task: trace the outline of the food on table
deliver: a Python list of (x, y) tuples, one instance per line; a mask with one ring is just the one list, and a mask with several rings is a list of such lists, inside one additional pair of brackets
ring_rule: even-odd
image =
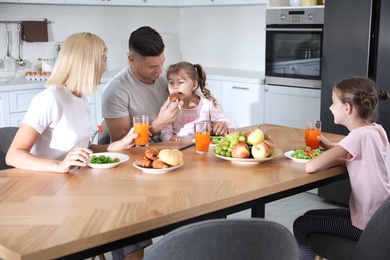
[(159, 149), (152, 147), (150, 147), (145, 150), (145, 156), (150, 159), (153, 160), (158, 159), (159, 154), (160, 150), (157, 150)]
[(173, 166), (177, 166), (183, 163), (183, 153), (177, 149), (162, 149), (159, 153), (159, 159), (168, 164)]
[(221, 140), (223, 137), (224, 136), (210, 136), (210, 144), (220, 144)]
[(163, 161), (159, 159), (154, 159), (156, 160), (153, 160), (152, 164), (152, 168), (158, 169), (162, 169), (169, 168), (169, 165), (164, 162)]
[(275, 147), (271, 139), (269, 134), (265, 134), (259, 127), (255, 129), (251, 129), (247, 132), (244, 131), (231, 133), (227, 134), (221, 138), (219, 144), (216, 145), (214, 149), (214, 153), (223, 156), (237, 158), (256, 158), (254, 159), (266, 158), (272, 155)]
[(178, 101), (182, 100), (180, 99), (180, 95), (177, 93), (172, 93), (170, 96), (170, 102), (176, 102), (176, 100), (180, 100)]
[(137, 161), (139, 166), (146, 168), (152, 168), (152, 160), (146, 157), (146, 156), (142, 156), (138, 158)]
[(319, 155), (320, 155), (321, 152), (320, 149), (313, 149), (308, 146), (304, 146), (300, 149), (294, 149), (294, 152), (290, 155), (293, 157), (299, 159), (311, 159)]
[(143, 156), (140, 156), (137, 160), (137, 162), (140, 167), (149, 168), (161, 169), (168, 168), (171, 166), (177, 166), (183, 163), (183, 153), (177, 149), (163, 149), (160, 151), (159, 149), (152, 147), (148, 147), (145, 151)]
[(92, 155), (91, 162), (89, 163), (96, 164), (105, 164), (121, 162), (119, 158), (112, 158), (108, 156), (103, 155), (95, 156), (97, 155)]

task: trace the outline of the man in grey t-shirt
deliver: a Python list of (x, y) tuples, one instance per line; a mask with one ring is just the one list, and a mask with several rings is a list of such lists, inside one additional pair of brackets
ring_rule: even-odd
[[(130, 65), (119, 72), (107, 85), (102, 97), (102, 114), (105, 121), (105, 127), (108, 131), (111, 141), (115, 141), (120, 139), (127, 134), (133, 125), (132, 121), (132, 117), (136, 115), (148, 115), (151, 127), (152, 139), (155, 142), (161, 141), (159, 137), (161, 129), (177, 120), (179, 111), (178, 106), (178, 101), (172, 106), (168, 107), (169, 101), (169, 94), (166, 74), (163, 70), (163, 65), (165, 60), (164, 49), (165, 46), (159, 33), (150, 27), (144, 26), (131, 33), (129, 40), (129, 53), (128, 57)], [(113, 259), (142, 259), (143, 255), (143, 248), (151, 244), (152, 240), (147, 240), (134, 245), (130, 245), (120, 249), (112, 251)]]
[(116, 75), (107, 85), (102, 97), (102, 114), (112, 142), (120, 139), (127, 134), (133, 125), (132, 121), (132, 117), (136, 115), (148, 115), (151, 127), (152, 140), (156, 142), (160, 141), (159, 136), (161, 129), (177, 120), (179, 111), (178, 104), (168, 107), (169, 101), (168, 83), (163, 69), (163, 65), (165, 60), (164, 49), (164, 44), (160, 35), (152, 28), (145, 26), (138, 29), (131, 34), (129, 41), (129, 58), (130, 66), (125, 68)]

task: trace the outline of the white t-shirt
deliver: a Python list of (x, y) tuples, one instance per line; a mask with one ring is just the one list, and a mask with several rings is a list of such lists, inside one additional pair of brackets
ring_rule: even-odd
[(64, 87), (59, 87), (51, 86), (35, 96), (32, 101), (26, 114), (22, 122), (29, 125), (35, 129), (40, 135), (32, 148), (31, 153), (39, 157), (52, 159), (63, 160), (69, 151), (77, 147), (87, 147), (92, 131), (92, 121), (90, 109), (88, 101), (86, 97), (79, 98), (75, 96)]
[(162, 141), (167, 141), (174, 135), (182, 137), (194, 135), (194, 122), (224, 122), (228, 128), (236, 128), (235, 124), (232, 120), (225, 116), (223, 112), (216, 108), (211, 101), (201, 96), (200, 97), (200, 102), (196, 107), (189, 109), (184, 108), (179, 106), (180, 111), (178, 120), (174, 123), (165, 127), (161, 132), (161, 137)]
[(347, 150), (352, 157), (351, 159), (347, 159), (346, 164), (350, 179), (352, 190), (349, 204), (351, 213), (351, 218), (353, 225), (360, 229), (364, 229), (366, 225), (374, 213), (383, 202), (390, 194), (390, 153), (389, 142), (385, 131), (381, 125), (374, 124), (369, 126), (360, 127), (350, 132), (343, 140), (339, 142), (340, 146)]

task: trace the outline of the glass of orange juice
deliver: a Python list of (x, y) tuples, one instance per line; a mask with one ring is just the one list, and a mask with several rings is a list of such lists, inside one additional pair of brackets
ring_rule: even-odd
[(204, 154), (208, 152), (209, 148), (210, 141), (211, 123), (209, 122), (196, 122), (194, 125), (194, 133), (195, 145), (196, 153), (200, 154)]
[(140, 115), (142, 116), (134, 116), (133, 119), (134, 133), (138, 133), (138, 137), (135, 139), (135, 143), (136, 147), (139, 147), (148, 146), (149, 140), (149, 117), (145, 115)]
[(321, 135), (321, 121), (317, 120), (309, 120), (305, 121), (305, 138), (306, 146), (308, 146), (312, 148), (312, 149), (316, 149), (319, 148), (320, 142), (317, 137)]

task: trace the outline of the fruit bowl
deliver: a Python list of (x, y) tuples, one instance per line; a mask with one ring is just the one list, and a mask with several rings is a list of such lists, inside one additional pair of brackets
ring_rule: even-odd
[(235, 158), (223, 156), (216, 154), (214, 155), (222, 159), (227, 160), (232, 162), (230, 163), (241, 165), (253, 165), (262, 163), (276, 158), (282, 155), (283, 155), (283, 151), (279, 148), (275, 148), (271, 156), (264, 158), (257, 158), (259, 159), (251, 158)]

